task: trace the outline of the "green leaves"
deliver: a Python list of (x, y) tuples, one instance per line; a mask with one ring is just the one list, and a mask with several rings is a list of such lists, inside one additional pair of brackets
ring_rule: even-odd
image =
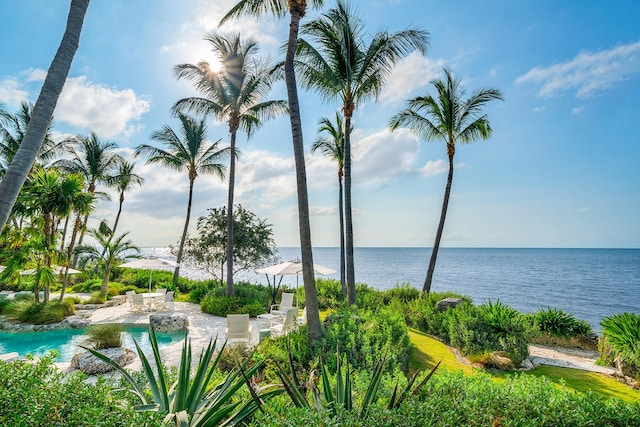
[(635, 365), (640, 367), (640, 317), (634, 313), (625, 312), (607, 317), (600, 322), (603, 328), (602, 337), (606, 344), (611, 347), (614, 357), (620, 357), (623, 362)]

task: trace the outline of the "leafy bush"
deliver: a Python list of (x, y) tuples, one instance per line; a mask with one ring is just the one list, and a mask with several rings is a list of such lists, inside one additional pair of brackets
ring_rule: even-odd
[(595, 349), (597, 346), (597, 341), (589, 323), (585, 321), (577, 319), (573, 314), (567, 313), (560, 309), (552, 308), (547, 308), (525, 316), (525, 318), (532, 329), (531, 342), (540, 344), (551, 345), (556, 345), (586, 349)]
[[(590, 393), (582, 394), (557, 387), (547, 379), (528, 375), (517, 375), (500, 382), (493, 381), (492, 376), (480, 372), (468, 377), (460, 371), (454, 372), (439, 369), (418, 394), (408, 397), (404, 404), (393, 410), (388, 410), (385, 398), (370, 406), (366, 418), (361, 417), (357, 412), (339, 411), (336, 417), (329, 411), (313, 411), (293, 407), (284, 396), (272, 400), (268, 403), (264, 413), (256, 413), (255, 417), (248, 425), (252, 427), (273, 427), (285, 425), (291, 427), (322, 426), (346, 426), (353, 427), (386, 426), (421, 427), (533, 426), (578, 427), (587, 426), (604, 426), (619, 427), (640, 425), (640, 405), (636, 403), (626, 403), (622, 400), (600, 398)], [(366, 382), (370, 374), (360, 371), (354, 373), (356, 383)], [(380, 393), (386, 393), (384, 377)], [(363, 392), (358, 392), (359, 399), (363, 397)]]
[(277, 370), (275, 364), (279, 364), (283, 366), (289, 366), (287, 347), (289, 346), (291, 350), (291, 355), (297, 377), (302, 377), (309, 371), (313, 356), (311, 350), (308, 345), (308, 334), (307, 325), (302, 325), (297, 328), (292, 330), (286, 335), (269, 338), (261, 343), (256, 355), (262, 358), (266, 361), (264, 369), (265, 378), (269, 381), (274, 381), (278, 380)]
[(239, 299), (234, 297), (216, 296), (212, 291), (201, 300), (200, 305), (202, 312), (218, 316), (225, 316), (228, 314), (235, 314), (239, 313)]
[[(320, 309), (333, 308), (337, 308), (341, 306), (345, 300), (345, 297), (342, 292), (340, 281), (335, 279), (316, 278), (316, 287), (319, 307)], [(299, 300), (304, 301), (304, 299), (300, 297), (304, 297), (304, 289), (303, 287), (299, 289)]]
[(89, 328), (85, 333), (87, 337), (86, 343), (96, 349), (102, 349), (118, 347), (122, 347), (122, 326), (118, 324), (106, 324), (102, 325), (96, 325)]
[[(463, 304), (455, 309), (444, 312), (445, 319), (443, 325), (448, 325), (448, 334), (445, 338), (454, 346), (460, 349), (464, 355), (482, 356), (494, 352), (505, 352), (517, 367), (528, 355), (528, 349), (527, 330), (522, 315), (516, 310), (499, 302), (494, 303), (490, 302), (477, 306), (469, 304)], [(486, 358), (487, 362), (491, 362), (492, 358)]]
[(618, 358), (622, 362), (624, 374), (640, 379), (640, 316), (633, 313), (626, 313), (617, 314), (604, 318), (600, 323), (603, 328), (601, 336), (601, 348), (606, 361), (611, 362)]
[(235, 293), (233, 297), (229, 297), (225, 296), (226, 287), (222, 287), (216, 288), (209, 292), (200, 302), (201, 309), (203, 312), (219, 316), (225, 316), (228, 314), (242, 314), (247, 313), (254, 317), (260, 314), (265, 313), (266, 303), (269, 299), (269, 291), (265, 286), (248, 284), (241, 282), (234, 286)]
[(319, 352), (315, 355), (324, 357), (330, 369), (335, 369), (336, 361), (334, 356), (336, 348), (340, 348), (340, 352), (345, 355), (350, 364), (356, 369), (370, 367), (374, 365), (381, 355), (387, 354), (388, 368), (399, 367), (405, 372), (407, 368), (409, 341), (406, 324), (403, 315), (396, 309), (390, 307), (375, 312), (366, 310), (354, 311), (350, 309), (344, 309), (329, 315), (325, 320), (325, 331), (319, 348), (314, 350)]
[(114, 392), (114, 386), (111, 380), (100, 377), (93, 383), (86, 382), (86, 376), (79, 372), (67, 373), (56, 368), (51, 357), (43, 357), (36, 361), (0, 363), (0, 426), (46, 426), (50, 427), (89, 426), (115, 427), (139, 425), (154, 426), (161, 425), (162, 417), (156, 413), (136, 413), (128, 404), (123, 394)]
[(94, 292), (90, 298), (82, 302), (85, 304), (104, 304), (105, 300), (104, 299), (99, 291), (95, 292)]
[(194, 303), (199, 304), (206, 295), (213, 289), (206, 284), (201, 284), (194, 287), (190, 290), (188, 297), (188, 301)]
[(75, 309), (74, 304), (66, 301), (61, 303), (57, 301), (52, 301), (47, 304), (41, 303), (37, 303), (29, 299), (18, 299), (7, 304), (4, 308), (3, 313), (7, 319), (20, 322), (38, 325), (57, 323), (62, 321), (65, 317), (75, 313)]

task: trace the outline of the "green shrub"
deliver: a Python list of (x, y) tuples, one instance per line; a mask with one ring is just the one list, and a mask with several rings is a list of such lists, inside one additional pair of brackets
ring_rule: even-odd
[[(464, 304), (452, 310), (448, 310), (443, 314), (445, 318), (443, 322), (448, 328), (447, 340), (454, 346), (460, 349), (465, 356), (473, 356), (484, 357), (487, 353), (498, 352), (505, 352), (517, 367), (528, 355), (528, 349), (527, 328), (521, 314), (516, 310), (499, 302), (494, 303), (490, 301), (480, 306), (476, 306), (469, 304)], [(486, 361), (492, 361), (489, 357)]]
[(623, 369), (623, 373), (640, 380), (640, 316), (633, 313), (624, 312), (626, 313), (617, 314), (604, 318), (600, 323), (603, 329), (601, 335), (601, 342), (600, 346), (604, 357), (606, 361), (613, 362), (617, 357), (622, 363)]
[(86, 381), (86, 375), (79, 372), (68, 373), (56, 368), (51, 357), (43, 357), (36, 361), (0, 363), (0, 426), (45, 426), (49, 427), (88, 426), (116, 427), (129, 426), (158, 426), (162, 424), (162, 415), (157, 413), (137, 413), (129, 405), (124, 392), (115, 392), (115, 386), (111, 380), (101, 377), (90, 383)]
[[(316, 286), (318, 302), (320, 309), (337, 308), (341, 306), (345, 300), (345, 297), (342, 292), (340, 281), (335, 279), (316, 278)], [(303, 305), (304, 300), (304, 287), (299, 288), (299, 299)]]
[(104, 299), (99, 291), (93, 293), (91, 297), (83, 302), (85, 304), (103, 304), (105, 303), (105, 299)]
[(303, 379), (307, 374), (310, 369), (314, 352), (309, 348), (308, 341), (308, 332), (306, 324), (301, 326), (291, 331), (285, 336), (272, 337), (262, 342), (259, 347), (257, 355), (265, 360), (264, 375), (268, 382), (278, 381), (277, 371), (275, 364), (278, 363), (281, 367), (289, 366), (287, 347), (289, 345), (291, 349), (291, 355), (297, 377)]
[(239, 305), (239, 299), (235, 297), (216, 296), (212, 291), (201, 300), (200, 305), (202, 312), (218, 316), (225, 316), (228, 314), (234, 314), (238, 313)]
[(105, 324), (103, 325), (96, 325), (89, 328), (85, 333), (87, 337), (86, 343), (94, 349), (102, 349), (118, 347), (122, 347), (122, 326), (118, 324)]
[(591, 333), (591, 327), (588, 322), (577, 319), (573, 314), (567, 313), (560, 309), (554, 308), (549, 308), (536, 311), (534, 317), (534, 321), (541, 332), (544, 332), (556, 337), (563, 337), (565, 338), (581, 336), (585, 336)]
[(265, 308), (263, 303), (257, 302), (251, 302), (243, 305), (238, 309), (238, 313), (247, 314), (251, 317), (256, 317), (261, 314), (265, 313)]
[(53, 301), (46, 304), (23, 299), (24, 300), (16, 300), (6, 305), (3, 314), (10, 320), (37, 325), (57, 323), (62, 321), (64, 317), (73, 314), (75, 309), (73, 305), (65, 302), (61, 303), (57, 301)]
[(207, 284), (201, 284), (191, 289), (188, 295), (188, 301), (194, 303), (199, 304), (202, 300), (212, 289)]
[(9, 305), (12, 301), (6, 298), (2, 299), (0, 299), (0, 314), (3, 314), (5, 309), (7, 305)]

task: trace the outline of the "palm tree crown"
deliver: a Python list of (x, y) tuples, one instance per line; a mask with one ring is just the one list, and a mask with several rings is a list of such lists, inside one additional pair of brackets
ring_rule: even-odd
[(410, 99), (405, 108), (391, 118), (390, 125), (392, 130), (405, 126), (427, 141), (442, 140), (446, 143), (449, 168), (439, 223), (423, 289), (426, 293), (430, 292), (434, 272), (448, 207), (454, 169), (455, 143), (469, 143), (478, 139), (488, 139), (492, 131), (487, 115), (482, 112), (483, 107), (490, 101), (503, 99), (501, 92), (496, 89), (484, 88), (474, 91), (468, 98), (464, 99), (465, 93), (458, 80), (454, 77), (449, 69), (444, 69), (445, 80), (438, 80), (431, 82), (437, 93), (437, 98), (430, 95)]
[[(266, 119), (285, 113), (288, 107), (285, 100), (275, 100), (263, 101), (271, 88), (273, 77), (267, 71), (267, 61), (260, 61), (256, 56), (257, 44), (251, 39), (242, 39), (238, 33), (227, 37), (214, 32), (207, 35), (206, 40), (210, 42), (223, 67), (220, 71), (213, 71), (207, 62), (201, 62), (197, 65), (189, 64), (182, 64), (175, 67), (178, 78), (187, 78), (203, 97), (184, 98), (176, 103), (174, 110), (194, 111), (203, 115), (212, 115), (219, 120), (228, 122), (230, 137), (230, 148), (232, 153), (236, 153), (237, 130), (244, 130), (249, 138), (255, 129), (259, 128)], [(230, 157), (229, 176), (229, 185), (227, 211), (227, 297), (234, 294), (233, 278), (233, 246), (234, 242), (233, 217), (236, 155)]]

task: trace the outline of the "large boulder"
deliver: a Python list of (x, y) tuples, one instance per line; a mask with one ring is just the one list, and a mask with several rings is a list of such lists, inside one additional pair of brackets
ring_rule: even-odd
[(187, 329), (189, 325), (188, 317), (183, 314), (177, 313), (154, 313), (149, 316), (149, 322), (151, 327), (153, 327), (156, 332), (165, 332), (182, 331)]
[(441, 300), (437, 302), (435, 307), (437, 312), (441, 312), (445, 311), (450, 308), (454, 308), (459, 305), (462, 301), (460, 298), (455, 298), (449, 297)]
[[(104, 373), (109, 372), (115, 369), (114, 367), (98, 358), (86, 350), (85, 352), (74, 355), (70, 363), (71, 367), (78, 369), (89, 375)], [(101, 349), (100, 352), (113, 360), (121, 366), (131, 363), (137, 356), (132, 350), (120, 347), (115, 348)]]

